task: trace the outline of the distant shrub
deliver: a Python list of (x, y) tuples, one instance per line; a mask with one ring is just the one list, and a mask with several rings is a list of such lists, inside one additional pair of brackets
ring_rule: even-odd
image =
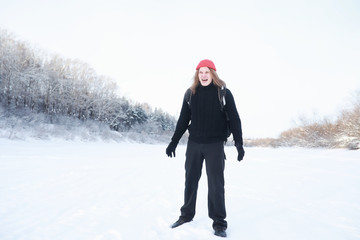
[(326, 119), (318, 120), (312, 122), (308, 120), (304, 121), (302, 125), (285, 131), (281, 133), (279, 139), (278, 139), (280, 146), (289, 146), (312, 147), (337, 148), (359, 149), (360, 135), (360, 90), (355, 95), (353, 106), (348, 110), (342, 112), (335, 121), (330, 121)]

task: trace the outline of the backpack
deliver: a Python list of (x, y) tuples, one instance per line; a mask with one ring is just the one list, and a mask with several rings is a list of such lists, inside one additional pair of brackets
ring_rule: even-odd
[[(220, 86), (222, 87), (218, 87), (218, 96), (221, 108), (221, 112), (222, 110), (225, 114), (226, 118), (227, 132), (226, 137), (228, 138), (231, 134), (231, 132), (229, 124), (229, 118), (227, 112), (225, 111), (226, 99), (225, 100), (226, 92), (226, 87), (224, 86)], [(190, 108), (191, 105), (191, 102), (192, 92), (190, 88), (186, 91), (184, 98)]]

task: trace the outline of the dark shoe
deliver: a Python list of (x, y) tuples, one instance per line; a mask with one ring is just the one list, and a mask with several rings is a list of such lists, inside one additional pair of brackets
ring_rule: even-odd
[(215, 228), (215, 232), (214, 235), (221, 237), (227, 237), (226, 231), (225, 230), (227, 229), (221, 228)]
[(185, 223), (192, 221), (190, 218), (190, 220), (180, 217), (175, 223), (171, 225), (171, 228), (175, 228)]

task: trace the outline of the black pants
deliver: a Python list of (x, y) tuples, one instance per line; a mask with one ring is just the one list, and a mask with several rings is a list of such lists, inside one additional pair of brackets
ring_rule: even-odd
[(184, 200), (184, 204), (181, 208), (181, 217), (191, 221), (195, 215), (195, 210), (198, 185), (201, 176), (202, 166), (205, 158), (205, 162), (208, 184), (208, 213), (210, 218), (213, 219), (213, 228), (220, 227), (227, 229), (225, 204), (224, 189), (224, 172), (225, 162), (224, 143), (222, 142), (207, 144), (199, 144), (189, 140), (187, 146), (185, 168), (186, 172)]

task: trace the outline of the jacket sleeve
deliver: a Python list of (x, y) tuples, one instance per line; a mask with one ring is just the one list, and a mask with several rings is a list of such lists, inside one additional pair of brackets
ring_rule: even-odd
[(183, 102), (179, 118), (176, 125), (175, 131), (171, 140), (174, 142), (178, 143), (181, 138), (185, 132), (188, 128), (191, 117), (191, 111), (186, 99), (186, 92), (185, 95), (183, 99)]
[(235, 144), (238, 144), (243, 145), (242, 131), (241, 122), (235, 103), (233, 96), (230, 90), (226, 88), (226, 94), (225, 99), (226, 101), (225, 110), (227, 113), (229, 120), (230, 129), (232, 134), (233, 134), (233, 138), (235, 142)]

